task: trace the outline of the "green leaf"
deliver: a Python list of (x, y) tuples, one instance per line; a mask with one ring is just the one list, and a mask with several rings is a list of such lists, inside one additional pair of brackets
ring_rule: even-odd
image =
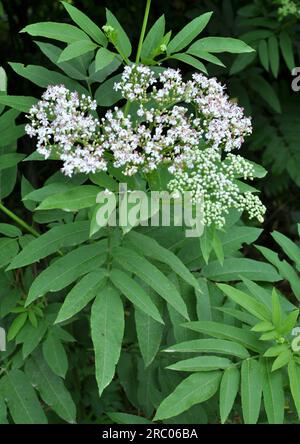
[(111, 287), (106, 286), (96, 298), (93, 304), (91, 314), (91, 331), (95, 354), (96, 377), (100, 396), (105, 388), (109, 385), (115, 374), (115, 368), (120, 356), (121, 349), (124, 330), (124, 311), (122, 302), (119, 293)]
[(223, 246), (221, 240), (215, 230), (213, 234), (212, 245), (213, 249), (220, 264), (223, 265), (224, 261), (224, 253)]
[(43, 343), (43, 355), (47, 363), (51, 369), (55, 374), (64, 378), (66, 374), (68, 367), (68, 359), (64, 348), (60, 340), (50, 331), (46, 339)]
[(108, 107), (112, 106), (122, 98), (120, 91), (117, 91), (113, 89), (114, 84), (119, 82), (121, 78), (120, 74), (117, 75), (112, 77), (107, 80), (101, 84), (98, 88), (95, 93), (95, 98), (99, 106)]
[(271, 369), (271, 365), (269, 360), (263, 360), (263, 394), (264, 404), (269, 424), (283, 424), (284, 418), (284, 414), (285, 400), (283, 386), (282, 375), (280, 371), (272, 372)]
[(164, 36), (165, 28), (165, 18), (163, 14), (154, 24), (149, 31), (146, 36), (143, 43), (141, 55), (142, 61), (144, 61), (144, 59), (151, 58), (152, 54), (162, 42)]
[(48, 421), (38, 400), (37, 396), (26, 375), (21, 370), (14, 369), (7, 373), (1, 381), (2, 388), (1, 392), (4, 388), (4, 394), (11, 416), (16, 424), (46, 424)]
[(206, 61), (219, 66), (225, 67), (225, 66), (220, 59), (213, 55), (205, 51), (199, 50), (197, 50), (197, 48), (190, 47), (187, 51), (187, 53), (198, 57), (201, 59), (206, 60)]
[(286, 31), (282, 31), (280, 34), (279, 38), (279, 42), (282, 55), (286, 63), (287, 67), (291, 70), (293, 70), (295, 66), (295, 62), (293, 50), (293, 45), (291, 37), (289, 35)]
[(193, 51), (202, 51), (216, 53), (226, 52), (233, 53), (245, 53), (252, 52), (255, 50), (242, 41), (237, 39), (225, 37), (207, 37), (196, 41), (189, 49)]
[(0, 233), (4, 235), (5, 236), (14, 238), (16, 237), (20, 237), (22, 234), (21, 230), (18, 228), (16, 226), (4, 223), (0, 223)]
[(178, 257), (174, 253), (167, 249), (163, 247), (154, 239), (132, 230), (126, 237), (135, 247), (143, 255), (159, 261), (166, 264), (177, 274), (185, 281), (192, 286), (199, 290), (199, 286), (198, 282), (193, 275)]
[(193, 372), (204, 371), (209, 371), (228, 368), (233, 363), (229, 359), (221, 357), (215, 356), (199, 356), (201, 357), (196, 357), (180, 361), (167, 367), (168, 369), (172, 370)]
[(261, 403), (262, 389), (262, 372), (260, 364), (256, 360), (252, 359), (248, 359), (242, 362), (241, 373), (241, 390), (242, 408), (244, 420), (245, 424), (256, 424), (259, 416)]
[(132, 51), (132, 49), (130, 41), (126, 33), (121, 25), (114, 15), (113, 16), (112, 12), (107, 9), (106, 8), (106, 12), (107, 24), (112, 27), (116, 31), (117, 35), (116, 47), (125, 57), (129, 57)]
[(266, 321), (271, 321), (271, 312), (267, 309), (265, 305), (259, 302), (254, 298), (239, 290), (231, 286), (224, 284), (217, 284), (218, 288), (219, 288), (232, 300), (248, 311), (250, 313), (255, 316), (259, 319), (263, 321), (268, 320)]
[(105, 48), (100, 48), (97, 52), (95, 62), (95, 72), (96, 72), (103, 69), (112, 63), (117, 55), (117, 54), (110, 51)]
[(63, 225), (55, 226), (45, 233), (28, 243), (18, 255), (12, 261), (8, 268), (10, 270), (23, 267), (30, 264), (38, 261), (56, 252), (64, 247), (70, 247), (81, 244), (89, 239), (89, 223), (86, 221), (80, 221)]
[(0, 95), (0, 104), (10, 107), (17, 110), (25, 113), (28, 112), (31, 107), (37, 103), (37, 99), (27, 96), (2, 95)]
[(280, 276), (272, 266), (266, 263), (246, 258), (229, 258), (224, 260), (223, 266), (222, 267), (218, 261), (209, 263), (209, 264), (203, 267), (202, 272), (205, 277), (215, 281), (227, 281), (240, 280), (240, 276), (257, 281), (275, 282), (281, 280)]
[(232, 409), (236, 397), (238, 392), (240, 380), (240, 373), (237, 367), (229, 367), (224, 371), (221, 382), (220, 387), (220, 411), (221, 421), (223, 425), (225, 423)]
[[(48, 326), (45, 321), (40, 321), (36, 328), (29, 324), (27, 324), (22, 331), (22, 340), (23, 344), (22, 349), (22, 353), (24, 360), (34, 351), (41, 341), (45, 334), (47, 330)], [(17, 339), (19, 340), (19, 334)]]
[(248, 351), (240, 344), (232, 341), (219, 339), (197, 339), (195, 340), (187, 341), (171, 346), (163, 351), (173, 353), (175, 352), (190, 353), (218, 353), (238, 357), (242, 359), (249, 357)]
[(231, 67), (230, 71), (230, 75), (234, 75), (242, 71), (252, 63), (256, 58), (256, 53), (252, 52), (252, 53), (239, 54), (234, 61)]
[(290, 259), (295, 262), (298, 270), (300, 270), (300, 248), (292, 241), (287, 237), (281, 233), (276, 231), (272, 232), (274, 233), (271, 233), (272, 237), (283, 250)]
[(7, 341), (9, 341), (13, 340), (22, 328), (26, 322), (28, 315), (28, 313), (27, 312), (19, 314), (16, 318), (15, 318), (10, 327), (7, 334)]
[(40, 354), (35, 354), (31, 359), (27, 361), (25, 370), (27, 375), (31, 382), (38, 390), (44, 402), (52, 408), (61, 418), (70, 423), (75, 423), (76, 419), (76, 407), (71, 396), (64, 385), (62, 380), (50, 370), (45, 361)]
[(164, 323), (159, 312), (159, 311), (149, 295), (134, 279), (122, 271), (115, 268), (110, 272), (110, 278), (113, 284), (137, 307), (145, 313), (150, 316), (155, 320), (162, 324)]
[(101, 30), (91, 19), (78, 9), (72, 5), (68, 3), (63, 1), (62, 3), (67, 11), (74, 22), (94, 40), (101, 45), (106, 46), (107, 44), (107, 40), (104, 34)]
[(194, 19), (189, 23), (172, 39), (168, 45), (167, 50), (167, 54), (171, 54), (181, 50), (191, 43), (202, 31), (208, 23), (212, 15), (212, 12), (208, 12)]
[(91, 53), (89, 53), (84, 56), (79, 57), (78, 59), (74, 59), (68, 62), (57, 63), (62, 52), (62, 49), (52, 44), (48, 43), (41, 42), (35, 41), (35, 42), (39, 48), (43, 53), (51, 62), (57, 66), (66, 74), (73, 79), (80, 80), (86, 80), (87, 76), (85, 64), (87, 57)]
[(58, 60), (58, 63), (64, 62), (78, 57), (91, 51), (93, 51), (99, 46), (94, 43), (88, 40), (80, 40), (82, 41), (77, 41), (69, 44), (62, 52)]
[(281, 105), (277, 95), (271, 84), (266, 81), (263, 77), (259, 75), (255, 75), (248, 78), (249, 85), (252, 89), (260, 95), (265, 102), (269, 104), (269, 106), (275, 110), (276, 112), (281, 113)]
[(32, 36), (38, 36), (56, 40), (68, 43), (72, 43), (79, 40), (90, 40), (86, 33), (74, 26), (69, 24), (52, 22), (42, 22), (29, 25), (22, 29), (20, 32), (27, 33)]
[(66, 297), (55, 322), (56, 323), (62, 322), (72, 317), (83, 309), (96, 295), (96, 290), (106, 277), (106, 270), (102, 269), (98, 270), (90, 273), (83, 277), (72, 289)]
[(41, 272), (33, 282), (30, 288), (26, 302), (26, 306), (27, 306), (34, 301), (48, 292), (52, 292), (59, 291), (73, 282), (81, 276), (100, 267), (106, 261), (106, 254), (107, 240), (103, 240), (91, 245), (86, 245), (73, 250), (64, 256), (58, 259), (49, 266), (48, 268)]
[(292, 354), (290, 350), (284, 350), (279, 354), (273, 363), (272, 368), (272, 372), (273, 372), (285, 366), (289, 363), (292, 358)]
[(1, 268), (8, 264), (12, 259), (12, 258), (18, 254), (19, 248), (17, 240), (9, 238), (3, 238), (0, 238), (0, 268)]
[(268, 40), (269, 57), (271, 70), (275, 78), (277, 78), (279, 70), (279, 50), (278, 41), (275, 35), (272, 35)]
[(266, 70), (267, 72), (269, 69), (269, 60), (268, 45), (266, 41), (267, 40), (262, 40), (259, 42), (258, 51), (259, 57), (261, 62), (263, 66)]
[(251, 350), (256, 351), (263, 351), (262, 344), (257, 339), (255, 334), (245, 329), (223, 324), (221, 323), (210, 321), (194, 321), (183, 324), (184, 327), (216, 338), (223, 339), (236, 342)]
[(19, 63), (9, 63), (13, 70), (19, 75), (27, 79), (42, 88), (46, 88), (50, 85), (62, 84), (66, 86), (69, 90), (76, 90), (80, 93), (88, 94), (88, 90), (79, 83), (72, 79), (58, 72), (49, 70), (41, 66), (33, 65), (26, 65)]
[(118, 248), (113, 251), (113, 258), (126, 270), (135, 274), (152, 288), (175, 309), (179, 313), (187, 319), (189, 319), (186, 306), (181, 296), (175, 286), (162, 272), (146, 259), (132, 250), (124, 248)]
[(37, 208), (37, 210), (62, 209), (66, 211), (77, 211), (81, 209), (90, 207), (95, 205), (97, 196), (100, 191), (98, 187), (91, 185), (82, 185), (62, 193), (52, 195), (45, 199)]
[(146, 367), (148, 367), (151, 363), (155, 357), (159, 349), (161, 342), (164, 328), (162, 323), (156, 321), (150, 316), (136, 307), (135, 312), (135, 322), (138, 341), (140, 350)]
[(106, 415), (112, 420), (114, 424), (152, 424), (152, 422), (143, 417), (126, 413), (116, 412), (107, 412)]
[(218, 389), (221, 377), (221, 371), (214, 371), (212, 372), (203, 372), (192, 374), (181, 382), (176, 388), (160, 405), (155, 416), (154, 421), (170, 418), (176, 416), (192, 407), (193, 405), (201, 403), (211, 398), (215, 394)]
[(291, 360), (288, 365), (288, 372), (290, 387), (293, 398), (296, 408), (299, 419), (300, 417), (300, 367), (296, 364), (294, 360)]
[(198, 70), (203, 72), (208, 75), (207, 70), (203, 63), (198, 60), (194, 57), (189, 54), (183, 53), (177, 53), (170, 56), (171, 59), (175, 59), (185, 63), (192, 66)]
[(5, 154), (0, 156), (0, 171), (5, 169), (10, 168), (15, 166), (25, 158), (25, 155), (17, 153), (8, 153), (10, 154)]
[(212, 240), (212, 233), (210, 229), (206, 227), (203, 232), (202, 236), (200, 238), (200, 247), (205, 263), (208, 264), (209, 258), (213, 247)]

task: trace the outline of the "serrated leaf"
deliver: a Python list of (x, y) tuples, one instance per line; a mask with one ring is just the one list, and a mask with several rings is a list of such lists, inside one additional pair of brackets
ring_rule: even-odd
[(71, 43), (80, 40), (89, 39), (86, 33), (81, 30), (75, 26), (69, 24), (52, 22), (42, 22), (29, 25), (22, 29), (20, 32), (27, 33), (32, 36), (37, 36), (44, 37), (68, 43)]
[(211, 398), (216, 392), (219, 386), (221, 375), (221, 371), (215, 371), (211, 372), (203, 372), (192, 374), (181, 382), (176, 388), (160, 405), (156, 413), (154, 420), (162, 420), (176, 416), (187, 410), (194, 405), (199, 404)]
[(113, 257), (122, 267), (136, 275), (152, 288), (176, 310), (183, 316), (187, 319), (189, 319), (186, 306), (181, 296), (173, 283), (157, 268), (143, 257), (132, 250), (129, 249), (123, 248), (118, 248), (113, 251)]
[(104, 34), (98, 26), (87, 16), (77, 8), (70, 4), (66, 2), (62, 2), (65, 8), (74, 22), (94, 40), (101, 45), (106, 46), (107, 44), (107, 40)]
[(47, 268), (39, 274), (30, 287), (26, 303), (26, 307), (35, 300), (48, 292), (58, 291), (70, 284), (81, 276), (102, 266), (106, 259), (106, 252), (107, 240), (103, 240), (94, 244), (80, 247), (70, 252), (66, 255), (58, 259)]
[(240, 373), (238, 367), (229, 367), (224, 371), (221, 382), (220, 387), (220, 411), (221, 421), (223, 425), (225, 423), (231, 411), (236, 397), (238, 392), (240, 380)]
[(93, 304), (91, 314), (91, 332), (95, 355), (96, 377), (100, 396), (105, 388), (108, 386), (115, 374), (115, 368), (120, 356), (121, 349), (124, 330), (124, 311), (122, 302), (118, 291), (111, 287), (106, 286), (96, 298)]
[(93, 51), (99, 46), (94, 43), (88, 40), (80, 40), (82, 41), (77, 41), (69, 44), (62, 52), (58, 60), (58, 63), (60, 63), (68, 61), (78, 57), (91, 51)]
[(262, 373), (261, 368), (259, 362), (253, 359), (248, 359), (242, 362), (241, 373), (241, 392), (242, 406), (243, 416), (245, 424), (256, 424), (259, 416), (261, 403), (262, 389)]
[(28, 379), (24, 373), (18, 369), (14, 369), (7, 373), (1, 381), (2, 391), (4, 387), (4, 394), (11, 416), (16, 424), (46, 424), (48, 421), (39, 402), (36, 394)]
[(150, 316), (155, 320), (162, 324), (164, 323), (159, 312), (159, 311), (149, 295), (143, 288), (139, 283), (122, 271), (115, 268), (113, 268), (110, 274), (110, 278), (115, 287), (117, 287), (121, 292), (125, 296), (137, 307), (145, 313)]
[(208, 12), (194, 19), (189, 23), (172, 39), (168, 45), (167, 49), (168, 55), (179, 51), (184, 48), (192, 42), (202, 31), (208, 23), (212, 15), (212, 12)]
[(198, 339), (194, 340), (187, 341), (173, 345), (163, 351), (172, 353), (176, 352), (189, 353), (218, 353), (227, 355), (234, 356), (244, 359), (250, 356), (249, 355), (248, 351), (240, 344), (232, 341), (219, 339)]
[(96, 295), (96, 290), (99, 285), (106, 279), (107, 274), (105, 269), (100, 269), (90, 273), (83, 277), (71, 290), (66, 297), (55, 322), (56, 323), (62, 322), (70, 318), (82, 310)]
[(7, 269), (10, 270), (23, 267), (30, 264), (38, 261), (56, 252), (64, 247), (69, 247), (81, 244), (82, 243), (89, 239), (89, 224), (85, 221), (76, 222), (54, 227), (29, 243), (23, 249), (13, 260)]
[(61, 378), (54, 374), (47, 365), (40, 353), (34, 355), (31, 359), (27, 361), (25, 370), (27, 375), (31, 382), (38, 390), (44, 402), (60, 416), (61, 418), (70, 423), (75, 423), (76, 419), (76, 407), (69, 392), (67, 390)]
[(37, 208), (38, 210), (61, 209), (67, 211), (77, 211), (81, 209), (90, 207), (95, 205), (97, 196), (100, 191), (98, 187), (91, 185), (82, 185), (62, 193), (52, 195), (46, 198)]
[(269, 360), (265, 360), (263, 363), (263, 393), (264, 405), (266, 412), (269, 424), (282, 424), (284, 420), (284, 414), (285, 400), (283, 386), (282, 376), (281, 372), (271, 372), (271, 365)]

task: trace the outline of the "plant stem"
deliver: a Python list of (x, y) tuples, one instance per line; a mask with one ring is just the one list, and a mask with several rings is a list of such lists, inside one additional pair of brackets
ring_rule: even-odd
[(26, 223), (26, 222), (21, 219), (11, 211), (8, 209), (0, 202), (0, 210), (22, 227), (27, 231), (36, 237), (39, 237), (39, 233), (32, 227)]
[[(146, 30), (148, 21), (150, 8), (151, 4), (151, 0), (147, 0), (144, 16), (143, 21), (142, 27), (140, 35), (138, 47), (135, 62), (137, 64), (139, 63), (141, 55), (142, 47), (144, 40)], [(129, 112), (131, 106), (131, 102), (128, 100), (125, 106), (124, 112), (125, 116), (127, 116)]]
[(147, 0), (144, 16), (143, 23), (140, 36), (137, 53), (135, 62), (138, 63), (139, 63), (143, 44), (146, 30), (148, 21), (150, 8), (151, 4), (151, 0)]

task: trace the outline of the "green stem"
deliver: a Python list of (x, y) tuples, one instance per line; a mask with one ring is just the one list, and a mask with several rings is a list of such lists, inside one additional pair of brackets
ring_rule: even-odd
[[(143, 21), (142, 27), (140, 35), (138, 47), (135, 62), (137, 64), (139, 63), (141, 55), (142, 47), (144, 40), (146, 30), (148, 21), (150, 8), (151, 4), (151, 0), (147, 0), (144, 16)], [(126, 103), (124, 111), (125, 116), (127, 116), (129, 112), (131, 106), (131, 102), (128, 100)]]
[(136, 55), (136, 59), (135, 63), (139, 63), (143, 44), (146, 30), (149, 16), (149, 13), (151, 5), (151, 0), (147, 0), (144, 16), (143, 23), (140, 36), (137, 53)]
[(36, 237), (39, 237), (39, 233), (36, 230), (21, 219), (11, 211), (8, 209), (0, 202), (0, 210), (5, 213), (8, 217), (15, 221), (16, 223), (22, 227), (27, 231)]

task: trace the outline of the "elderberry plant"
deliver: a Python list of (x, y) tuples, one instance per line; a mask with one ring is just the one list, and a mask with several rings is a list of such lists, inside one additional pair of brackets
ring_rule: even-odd
[[(151, 0), (147, 0), (136, 57), (132, 57), (132, 44), (117, 18), (107, 10), (107, 23), (101, 28), (71, 4), (62, 2), (74, 24), (46, 22), (29, 25), (22, 31), (34, 36), (58, 41), (58, 46), (41, 40), (36, 42), (43, 53), (56, 67), (56, 71), (40, 66), (9, 63), (12, 69), (41, 88), (42, 99), (8, 95), (3, 87), (0, 96), (1, 158), (1, 199), (8, 197), (13, 189), (18, 165), (26, 156), (16, 152), (16, 138), (27, 132), (36, 146), (25, 162), (40, 162), (42, 180), (35, 188), (24, 176), (21, 182), (21, 193), (26, 212), (26, 222), (1, 202), (0, 211), (15, 224), (0, 223), (0, 319), (7, 332), (6, 351), (0, 355), (0, 423), (75, 423), (123, 422), (203, 423), (232, 422), (237, 417), (247, 423), (297, 421), (300, 414), (299, 376), (300, 362), (295, 332), (298, 327), (299, 278), (293, 266), (279, 260), (274, 252), (260, 250), (268, 262), (243, 257), (241, 246), (256, 241), (263, 230), (244, 224), (240, 214), (246, 209), (251, 219), (262, 221), (265, 210), (253, 187), (244, 181), (265, 176), (266, 170), (235, 153), (252, 130), (250, 118), (246, 117), (236, 98), (230, 99), (222, 85), (208, 74), (205, 63), (224, 65), (215, 54), (226, 52), (245, 55), (254, 51), (241, 40), (221, 37), (199, 37), (213, 14), (206, 13), (195, 18), (176, 35), (166, 31), (164, 15), (147, 31)], [(126, 184), (129, 193), (169, 190), (174, 195), (190, 191), (192, 205), (203, 199), (205, 231), (200, 238), (185, 238), (183, 227), (114, 227), (98, 224), (95, 216), (102, 204), (96, 201), (100, 191), (115, 194), (120, 183)], [(284, 279), (291, 283), (291, 302), (272, 288)], [(299, 248), (284, 239), (284, 248), (299, 268)], [(26, 115), (26, 128), (14, 124), (21, 111)], [(177, 352), (187, 353), (184, 360), (177, 362)], [(13, 108), (3, 113), (5, 106)]]

